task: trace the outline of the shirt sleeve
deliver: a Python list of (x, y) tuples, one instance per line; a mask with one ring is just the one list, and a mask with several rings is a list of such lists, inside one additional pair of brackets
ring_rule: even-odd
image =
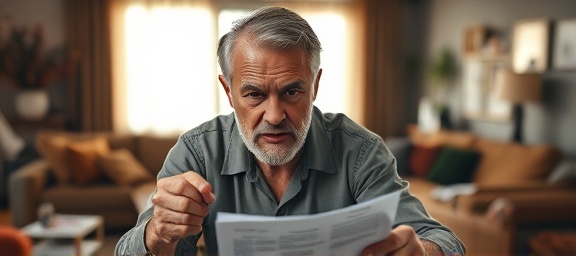
[(353, 174), (354, 178), (353, 191), (358, 202), (364, 201), (399, 190), (402, 190), (396, 216), (394, 223), (394, 227), (401, 225), (407, 225), (412, 227), (419, 237), (433, 242), (439, 245), (442, 249), (445, 255), (463, 255), (465, 251), (464, 246), (451, 230), (429, 216), (420, 200), (409, 193), (409, 183), (401, 179), (397, 173), (396, 168), (396, 160), (389, 150), (385, 146), (381, 138), (371, 140), (366, 140), (362, 145), (356, 160), (357, 165), (353, 166)]
[(116, 245), (115, 250), (115, 255), (121, 256), (128, 255), (142, 256), (146, 255), (147, 251), (145, 246), (144, 237), (146, 226), (149, 221), (152, 217), (153, 208), (150, 208), (140, 214), (136, 226), (128, 231), (121, 237)]
[[(187, 136), (181, 136), (168, 154), (163, 166), (158, 175), (158, 179), (164, 178), (180, 174), (190, 170), (196, 170), (200, 169), (200, 165), (196, 164), (197, 160), (191, 152), (192, 146)], [(154, 209), (150, 201), (146, 210), (139, 215), (136, 225), (122, 236), (115, 247), (115, 255), (146, 255), (147, 251), (145, 245), (145, 236), (146, 225), (152, 217)], [(190, 236), (180, 240), (177, 246), (176, 251), (178, 255), (194, 255), (196, 248), (196, 242), (199, 236)]]

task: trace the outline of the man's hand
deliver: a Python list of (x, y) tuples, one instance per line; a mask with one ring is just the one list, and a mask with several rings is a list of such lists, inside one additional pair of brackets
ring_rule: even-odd
[(211, 185), (197, 173), (190, 171), (182, 174), (162, 179), (157, 182), (157, 190), (152, 199), (154, 206), (154, 214), (146, 226), (145, 243), (149, 251), (156, 255), (173, 255), (177, 243), (179, 239), (192, 235), (198, 234), (202, 229), (202, 224), (209, 211), (208, 207), (215, 199)]
[(421, 240), (410, 226), (400, 225), (392, 231), (386, 239), (371, 245), (365, 248), (362, 255), (368, 256), (387, 255), (412, 255), (416, 256), (423, 255), (421, 256), (430, 255), (442, 255), (442, 251), (438, 245), (432, 242), (424, 240)]

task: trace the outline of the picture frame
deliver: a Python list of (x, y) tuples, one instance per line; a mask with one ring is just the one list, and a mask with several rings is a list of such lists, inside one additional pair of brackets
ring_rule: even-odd
[(497, 57), (468, 58), (463, 62), (462, 91), (463, 95), (462, 105), (464, 117), (471, 120), (494, 122), (508, 122), (511, 117), (511, 103), (499, 98), (497, 94), (497, 88), (496, 77), (502, 72), (510, 66), (510, 59), (505, 55)]
[(576, 70), (576, 19), (569, 19), (565, 20), (561, 20), (557, 22), (555, 30), (554, 44), (553, 57), (553, 68), (559, 70)]
[(544, 18), (538, 18), (540, 19), (521, 20), (514, 23), (512, 37), (512, 67), (515, 73), (544, 73), (548, 68), (549, 58), (548, 54), (549, 44), (550, 23), (548, 19)]

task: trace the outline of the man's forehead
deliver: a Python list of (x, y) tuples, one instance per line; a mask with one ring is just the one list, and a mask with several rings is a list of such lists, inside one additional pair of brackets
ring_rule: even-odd
[(244, 56), (250, 59), (255, 58), (256, 54), (261, 51), (283, 54), (287, 54), (297, 56), (304, 58), (308, 56), (304, 49), (296, 47), (282, 47), (278, 45), (274, 45), (269, 42), (262, 42), (257, 40), (255, 36), (249, 33), (243, 33), (238, 37), (236, 45), (233, 48), (231, 52), (233, 57), (236, 55)]

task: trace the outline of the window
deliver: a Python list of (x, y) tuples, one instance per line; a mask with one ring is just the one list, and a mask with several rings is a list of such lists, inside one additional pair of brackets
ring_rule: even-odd
[[(159, 4), (145, 5), (135, 3), (115, 7), (113, 43), (114, 65), (115, 118), (116, 130), (137, 133), (154, 133), (161, 134), (182, 133), (220, 114), (229, 114), (232, 110), (221, 87), (217, 81), (218, 69), (216, 58), (216, 50), (218, 38), (230, 29), (232, 21), (245, 15), (247, 11), (239, 9), (217, 9), (213, 6), (203, 5), (171, 5)], [(349, 54), (353, 46), (350, 42), (360, 43), (353, 40), (351, 19), (344, 14), (348, 12), (332, 8), (321, 8), (316, 11), (288, 7), (302, 15), (311, 25), (317, 34), (323, 46), (323, 51), (321, 55), (323, 72), (318, 96), (314, 104), (325, 112), (342, 112), (350, 114), (354, 99), (348, 96), (353, 85), (352, 80), (357, 79), (358, 74), (351, 74), (352, 66), (360, 62), (359, 57)]]

